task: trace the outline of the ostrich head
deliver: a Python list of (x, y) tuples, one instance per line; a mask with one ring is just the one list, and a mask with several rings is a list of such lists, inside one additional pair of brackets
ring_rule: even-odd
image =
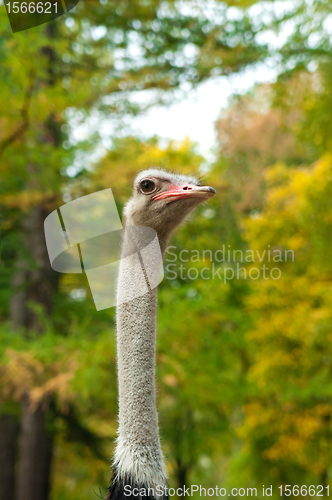
[(157, 233), (161, 240), (170, 235), (172, 231), (176, 228), (197, 205), (209, 199), (215, 194), (215, 190), (211, 187), (207, 186), (201, 186), (198, 179), (193, 176), (187, 176), (158, 169), (151, 169), (142, 171), (138, 174), (134, 182), (132, 196), (125, 208), (124, 213), (126, 225), (135, 226), (145, 226), (153, 228)]

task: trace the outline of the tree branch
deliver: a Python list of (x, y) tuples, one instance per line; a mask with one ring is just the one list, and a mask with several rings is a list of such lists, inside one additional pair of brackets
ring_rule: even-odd
[(3, 139), (0, 143), (0, 158), (7, 147), (21, 137), (29, 125), (29, 108), (33, 91), (34, 83), (33, 73), (31, 71), (29, 80), (29, 84), (26, 90), (22, 107), (20, 112), (21, 116), (21, 121), (17, 128), (10, 135)]

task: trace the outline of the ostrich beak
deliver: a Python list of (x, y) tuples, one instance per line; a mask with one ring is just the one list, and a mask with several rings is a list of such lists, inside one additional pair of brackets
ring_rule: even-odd
[(171, 187), (168, 191), (157, 194), (152, 199), (158, 201), (156, 200), (167, 199), (166, 203), (181, 199), (198, 198), (202, 198), (207, 199), (211, 198), (216, 193), (215, 189), (209, 186), (197, 186), (188, 184), (184, 184), (186, 185)]

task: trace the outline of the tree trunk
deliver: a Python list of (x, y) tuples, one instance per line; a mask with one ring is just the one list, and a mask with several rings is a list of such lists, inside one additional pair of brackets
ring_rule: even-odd
[[(45, 426), (46, 417), (45, 410), (41, 405), (34, 413), (25, 399), (21, 405), (22, 418), (21, 427), (22, 434), (19, 447), (19, 463), (16, 476), (16, 487), (14, 486), (16, 450), (19, 427), (14, 416), (7, 414), (1, 415), (0, 436), (0, 499), (13, 500), (26, 500), (30, 498), (34, 500), (47, 500), (50, 482), (51, 447), (52, 441)], [(42, 207), (38, 206), (33, 208), (23, 223), (23, 245), (30, 255), (32, 264), (23, 258), (19, 258), (16, 271), (12, 285), (14, 290), (10, 305), (10, 318), (13, 328), (21, 328), (23, 334), (28, 335), (30, 331), (43, 333), (43, 326), (39, 317), (29, 306), (30, 301), (41, 307), (46, 315), (50, 315), (52, 308), (52, 298), (57, 286), (57, 277), (51, 268), (47, 252), (44, 233), (44, 220), (47, 214)]]
[(19, 424), (16, 418), (11, 414), (0, 415), (0, 499), (13, 500), (15, 492), (15, 462), (17, 450), (17, 440), (19, 429)]
[[(31, 302), (41, 306), (45, 314), (51, 315), (52, 307), (52, 299), (58, 283), (57, 276), (51, 268), (47, 252), (44, 231), (44, 221), (47, 214), (42, 207), (38, 206), (32, 209), (23, 226), (25, 246), (28, 250), (35, 264), (34, 268), (29, 269), (26, 262), (20, 260), (20, 267), (15, 278), (18, 292), (13, 296), (11, 307), (12, 321), (13, 325), (24, 327), (27, 334), (31, 331), (43, 333), (43, 325), (38, 315), (27, 305)], [(21, 436), (19, 448), (19, 462), (17, 472), (16, 500), (48, 500), (50, 488), (50, 477), (52, 454), (52, 430), (47, 427), (48, 420), (52, 419), (52, 413), (48, 413), (48, 408), (43, 400), (36, 408), (30, 405), (29, 396), (25, 395), (21, 402), (22, 419), (21, 424)]]
[(178, 461), (178, 465), (176, 473), (178, 487), (181, 488), (187, 485), (187, 475), (188, 469), (184, 466), (180, 465)]
[(20, 441), (20, 459), (17, 477), (17, 485), (16, 500), (45, 500), (49, 497), (50, 483), (50, 475), (52, 455), (52, 445), (53, 443), (52, 432), (47, 425), (47, 414), (42, 402), (35, 408), (31, 407), (29, 397), (25, 396), (22, 401), (22, 433)]
[[(47, 424), (53, 417), (53, 413), (49, 411), (42, 401), (37, 408), (31, 408), (28, 393), (21, 402), (21, 435), (19, 447), (19, 461), (16, 472), (16, 488), (13, 488), (13, 478), (15, 474), (15, 455), (10, 455), (9, 448), (13, 454), (16, 447), (17, 432), (3, 436), (0, 429), (0, 444), (6, 438), (6, 451), (0, 452), (0, 471), (7, 470), (6, 475), (0, 472), (0, 500), (12, 500), (13, 496), (1, 495), (2, 491), (12, 491), (16, 489), (15, 500), (48, 500), (50, 488), (50, 477), (52, 453), (52, 432)], [(23, 238), (23, 245), (29, 254), (28, 258), (19, 254), (16, 273), (12, 284), (14, 289), (10, 307), (10, 319), (13, 327), (21, 329), (23, 334), (28, 336), (30, 332), (36, 332), (43, 333), (43, 325), (39, 315), (30, 307), (30, 303), (35, 304), (46, 316), (51, 316), (53, 297), (57, 288), (58, 280), (57, 274), (51, 268), (47, 252), (44, 231), (44, 220), (48, 214), (42, 206), (34, 206), (26, 217), (22, 226)], [(55, 148), (60, 146), (59, 123), (50, 115), (43, 125), (42, 135), (41, 139)], [(56, 56), (51, 46), (45, 46), (42, 51), (48, 60), (46, 85), (50, 87), (54, 84), (54, 70), (53, 65)], [(38, 165), (26, 165), (30, 175), (27, 190), (40, 190), (39, 177), (41, 168), (46, 167)], [(45, 27), (46, 36), (50, 39), (55, 37), (55, 26), (52, 22)], [(8, 426), (14, 427), (13, 419)], [(3, 415), (5, 419), (10, 420), (9, 416)]]

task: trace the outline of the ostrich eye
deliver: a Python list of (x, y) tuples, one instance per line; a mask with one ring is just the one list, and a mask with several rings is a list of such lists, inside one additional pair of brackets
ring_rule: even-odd
[(142, 180), (140, 184), (140, 188), (142, 192), (142, 193), (147, 194), (154, 192), (154, 191), (156, 188), (156, 187), (155, 183), (150, 180), (146, 179), (144, 180)]

